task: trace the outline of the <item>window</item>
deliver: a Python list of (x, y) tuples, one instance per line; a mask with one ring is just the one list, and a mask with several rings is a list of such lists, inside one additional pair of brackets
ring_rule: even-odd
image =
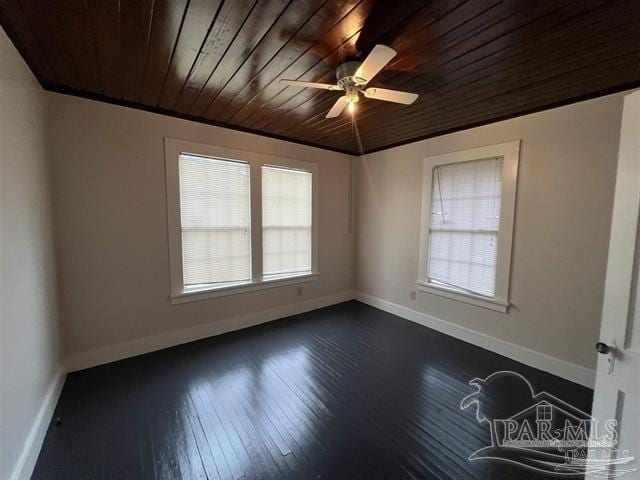
[(212, 286), (222, 284), (247, 281), (251, 280), (250, 217), (250, 188), (249, 165), (245, 163), (181, 154), (179, 161), (181, 223), (183, 262), (183, 280), (185, 288)]
[(435, 166), (432, 177), (431, 222), (429, 232), (429, 253), (427, 278), (429, 282), (456, 288), (470, 293), (489, 297), (493, 297), (495, 290), (495, 277), (497, 254), (497, 238), (500, 214), (502, 157)]
[(424, 166), (423, 225), (421, 240), (419, 290), (435, 294), (500, 311), (506, 311), (508, 304), (508, 284), (519, 146), (519, 141), (509, 143), (426, 158)]
[(307, 272), (311, 271), (311, 253), (312, 173), (304, 171), (268, 166), (262, 166), (262, 173), (263, 247), (263, 275), (288, 275), (296, 273)]
[(254, 153), (238, 151), (165, 138), (167, 201), (172, 304), (315, 280), (317, 276), (317, 252), (316, 198), (318, 169), (315, 164)]
[(549, 404), (540, 404), (542, 405), (537, 405), (536, 410), (536, 416), (538, 422), (551, 422), (553, 419), (553, 407)]

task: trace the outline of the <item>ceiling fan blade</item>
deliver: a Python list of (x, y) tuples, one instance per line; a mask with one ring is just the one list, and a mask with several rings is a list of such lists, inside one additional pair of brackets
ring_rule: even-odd
[(326, 116), (326, 118), (334, 118), (340, 115), (346, 106), (347, 105), (346, 98), (347, 97), (343, 96), (337, 99), (337, 100), (329, 111)]
[(384, 68), (396, 54), (396, 51), (389, 47), (384, 45), (378, 44), (373, 49), (357, 70), (355, 74), (356, 77), (363, 79), (368, 82)]
[(281, 79), (280, 82), (291, 86), (301, 87), (322, 89), (331, 90), (342, 90), (338, 85), (334, 85), (321, 83), (309, 82), (294, 80)]
[(363, 92), (365, 97), (377, 100), (386, 101), (408, 105), (413, 104), (418, 97), (418, 94), (393, 90), (378, 88), (368, 88)]

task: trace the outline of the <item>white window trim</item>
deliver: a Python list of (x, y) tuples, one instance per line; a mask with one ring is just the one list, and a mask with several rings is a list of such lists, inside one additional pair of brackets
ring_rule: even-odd
[[(169, 256), (170, 276), (170, 302), (176, 304), (202, 300), (313, 281), (319, 277), (318, 266), (318, 203), (319, 169), (317, 164), (284, 157), (278, 157), (254, 152), (228, 148), (170, 138), (164, 138)], [(248, 163), (250, 167), (251, 243), (251, 280), (231, 285), (227, 284), (199, 289), (185, 289), (183, 283), (183, 270), (179, 180), (179, 155), (184, 153), (217, 158)], [(312, 248), (311, 271), (293, 275), (263, 277), (262, 268), (263, 259), (262, 250), (262, 182), (261, 173), (263, 165), (305, 170), (312, 173)]]
[[(500, 312), (507, 312), (509, 305), (509, 283), (515, 209), (520, 143), (520, 139), (510, 142), (432, 156), (425, 157), (423, 165), (423, 181), (419, 268), (418, 278), (416, 284), (417, 290)], [(431, 217), (432, 176), (434, 167), (443, 165), (483, 159), (502, 156), (503, 161), (501, 202), (496, 271), (495, 296), (490, 298), (465, 292), (428, 282), (427, 273), (429, 254), (429, 232)]]
[(318, 279), (319, 274), (309, 273), (304, 274), (285, 276), (255, 282), (251, 281), (211, 288), (187, 290), (175, 295), (171, 295), (171, 303), (178, 304), (210, 299), (250, 292), (271, 288), (295, 285), (314, 281)]

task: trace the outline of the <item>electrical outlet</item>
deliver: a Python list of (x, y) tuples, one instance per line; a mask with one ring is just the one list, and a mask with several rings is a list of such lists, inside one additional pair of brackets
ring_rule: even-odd
[(302, 295), (303, 291), (303, 287), (302, 286), (298, 286), (296, 290), (296, 294), (299, 296)]
[(410, 290), (409, 295), (410, 300), (415, 300), (416, 298), (416, 291), (411, 291)]

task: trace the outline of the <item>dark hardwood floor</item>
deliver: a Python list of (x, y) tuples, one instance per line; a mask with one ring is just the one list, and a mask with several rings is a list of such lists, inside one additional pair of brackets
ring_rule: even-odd
[[(543, 478), (513, 465), (467, 460), (468, 455), (489, 443), (488, 427), (477, 422), (473, 410), (459, 410), (460, 399), (476, 390), (467, 382), (500, 370), (515, 370), (528, 378), (537, 390), (545, 390), (589, 412), (593, 391), (354, 301), (240, 331), (70, 374), (67, 379), (54, 416), (62, 420), (50, 426), (32, 478), (37, 479), (285, 479), (374, 479), (378, 478), (477, 479)], [(513, 399), (517, 392), (502, 391), (502, 396)]]

